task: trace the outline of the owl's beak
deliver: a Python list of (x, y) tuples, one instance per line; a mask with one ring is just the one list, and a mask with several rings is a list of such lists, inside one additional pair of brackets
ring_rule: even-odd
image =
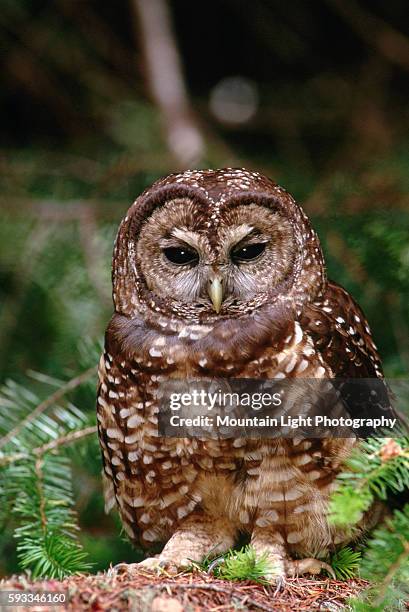
[(220, 311), (223, 298), (223, 290), (221, 280), (216, 277), (210, 281), (208, 292), (210, 298), (212, 302), (214, 310), (218, 313)]

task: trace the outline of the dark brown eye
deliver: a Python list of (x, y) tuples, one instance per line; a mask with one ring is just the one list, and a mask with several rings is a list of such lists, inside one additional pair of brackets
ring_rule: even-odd
[(162, 250), (166, 258), (171, 262), (178, 265), (197, 264), (199, 260), (198, 253), (193, 249), (185, 247), (169, 247)]
[(243, 262), (247, 262), (255, 259), (259, 256), (264, 252), (266, 247), (266, 243), (255, 243), (233, 249), (231, 253), (231, 257), (233, 261), (238, 263)]

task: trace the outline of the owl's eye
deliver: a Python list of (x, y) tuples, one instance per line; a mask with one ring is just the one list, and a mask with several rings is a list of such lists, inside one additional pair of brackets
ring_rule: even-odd
[(165, 256), (170, 262), (178, 265), (197, 264), (199, 260), (198, 253), (193, 249), (188, 248), (183, 246), (184, 247), (168, 247), (162, 250)]
[(231, 253), (231, 257), (233, 261), (238, 263), (243, 262), (247, 262), (255, 259), (261, 255), (264, 251), (266, 247), (266, 243), (255, 243), (244, 246), (234, 248)]

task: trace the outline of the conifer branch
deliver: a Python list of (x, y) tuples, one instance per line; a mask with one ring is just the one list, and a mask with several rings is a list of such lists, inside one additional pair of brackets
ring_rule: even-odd
[[(353, 531), (355, 526), (361, 519), (363, 514), (376, 499), (386, 501), (389, 495), (409, 491), (409, 436), (403, 436), (395, 440), (390, 438), (370, 439), (362, 442), (347, 460), (344, 472), (338, 476), (339, 487), (331, 497), (329, 509), (329, 519), (333, 524), (345, 527)], [(374, 583), (363, 596), (350, 602), (356, 612), (368, 612), (372, 610), (396, 609), (398, 602), (409, 594), (409, 503), (400, 510), (395, 510), (394, 514), (375, 530), (366, 545), (360, 565), (361, 575)]]
[[(32, 449), (31, 454), (42, 457), (41, 456), (45, 453), (58, 448), (58, 447), (66, 445), (86, 437), (97, 433), (97, 425), (91, 425), (93, 426), (86, 427), (80, 430), (72, 432), (48, 443)], [(0, 458), (0, 466), (16, 462), (20, 460), (27, 459), (30, 457), (30, 453), (18, 453), (11, 455), (6, 455)]]
[(409, 559), (409, 541), (404, 540), (402, 536), (399, 536), (400, 542), (401, 540), (403, 550), (391, 565), (383, 581), (379, 590), (378, 595), (374, 601), (374, 605), (377, 606), (381, 604), (384, 600), (388, 589), (402, 565)]
[[(0, 495), (3, 499), (1, 522), (7, 522), (10, 516), (18, 523), (13, 535), (17, 540), (17, 551), (21, 569), (30, 568), (33, 577), (47, 577), (61, 579), (65, 576), (86, 570), (90, 567), (78, 539), (78, 528), (72, 488), (71, 460), (66, 450), (70, 445), (86, 439), (93, 441), (97, 429), (95, 422), (94, 411), (87, 412), (71, 403), (67, 396), (89, 380), (96, 372), (96, 366), (88, 367), (89, 363), (97, 363), (99, 356), (99, 347), (83, 346), (83, 356), (87, 362), (85, 370), (67, 382), (60, 385), (58, 389), (42, 400), (32, 390), (9, 380), (0, 395), (0, 433), (2, 437), (0, 441)], [(54, 385), (55, 381), (46, 377), (36, 377), (39, 381), (47, 385)], [(94, 402), (93, 393), (89, 401)]]
[(73, 378), (35, 407), (34, 410), (23, 419), (10, 431), (0, 439), (0, 449), (17, 436), (21, 429), (34, 420), (42, 413), (55, 404), (70, 391), (81, 385), (97, 373), (97, 366), (94, 366), (77, 376)]

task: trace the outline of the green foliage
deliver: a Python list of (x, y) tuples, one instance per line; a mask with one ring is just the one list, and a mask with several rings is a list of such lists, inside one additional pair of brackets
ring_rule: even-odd
[(274, 568), (266, 553), (258, 557), (255, 550), (252, 546), (248, 545), (238, 550), (231, 550), (223, 556), (223, 560), (220, 564), (216, 565), (214, 573), (217, 577), (225, 580), (236, 581), (243, 581), (248, 580), (264, 584), (268, 584), (268, 576), (274, 574)]
[(33, 577), (47, 577), (61, 579), (67, 575), (90, 569), (91, 565), (85, 562), (87, 555), (82, 549), (77, 538), (78, 526), (73, 508), (74, 502), (72, 492), (70, 462), (66, 457), (49, 453), (33, 462), (18, 462), (10, 467), (8, 476), (11, 480), (11, 490), (16, 495), (12, 511), (21, 526), (15, 529), (15, 536), (18, 542), (17, 551), (21, 567), (31, 569)]
[(375, 498), (386, 500), (388, 493), (399, 493), (409, 488), (409, 437), (400, 437), (398, 441), (401, 452), (395, 456), (385, 460), (382, 456), (382, 450), (385, 445), (385, 438), (371, 438), (361, 443), (359, 448), (355, 449), (347, 461), (345, 469), (338, 477), (339, 487), (333, 495), (329, 509), (331, 522), (336, 525), (345, 526), (356, 524)]
[[(219, 557), (215, 557), (211, 550), (200, 564), (193, 563), (192, 566), (206, 572), (211, 572), (219, 578), (226, 580), (249, 580), (265, 584), (269, 584), (268, 579), (268, 575), (274, 575), (274, 568), (271, 561), (267, 558), (267, 553), (258, 557), (255, 550), (251, 545), (247, 545), (238, 550), (231, 550)], [(361, 558), (361, 552), (357, 551), (353, 551), (351, 547), (344, 547), (333, 554), (329, 562), (335, 572), (338, 579), (345, 580), (352, 578), (358, 574)]]
[(342, 548), (334, 553), (334, 554), (331, 558), (330, 564), (335, 572), (337, 578), (341, 580), (347, 580), (357, 576), (360, 565), (361, 557), (361, 552), (352, 550), (352, 548), (347, 546)]
[(387, 519), (385, 526), (376, 529), (372, 537), (367, 546), (365, 556), (365, 564), (362, 571), (362, 576), (370, 580), (380, 580), (390, 571), (392, 564), (396, 570), (395, 577), (401, 576), (409, 587), (409, 504), (406, 504), (402, 510), (395, 510), (392, 517)]
[(330, 521), (338, 525), (346, 527), (356, 524), (362, 516), (363, 512), (368, 509), (373, 499), (369, 491), (362, 492), (361, 496), (357, 496), (353, 487), (343, 483), (342, 489), (335, 492), (332, 497), (329, 508), (330, 512)]
[[(35, 375), (35, 380), (43, 389), (53, 386), (53, 392), (45, 397), (21, 384), (7, 380), (0, 396), (0, 496), (3, 502), (1, 519), (5, 528), (9, 528), (11, 523), (17, 543), (17, 553), (21, 569), (30, 569), (34, 577), (62, 578), (67, 575), (87, 570), (91, 567), (86, 561), (87, 554), (83, 551), (78, 538), (78, 527), (74, 504), (72, 485), (71, 461), (66, 447), (92, 434), (96, 435), (94, 420), (68, 396), (81, 392), (93, 400), (94, 391), (87, 387), (95, 377), (96, 369), (94, 365), (66, 383), (41, 375)], [(88, 348), (89, 363), (95, 363), (99, 354)]]
[[(409, 490), (409, 437), (403, 436), (396, 440), (388, 439), (370, 439), (362, 442), (347, 461), (345, 471), (338, 477), (339, 487), (332, 497), (330, 504), (330, 519), (333, 524), (348, 528), (352, 531), (372, 502), (379, 499), (385, 501), (391, 493), (401, 493)], [(375, 530), (365, 547), (359, 573), (373, 584), (360, 599), (353, 600), (352, 605), (357, 612), (369, 612), (369, 610), (397, 610), (409, 593), (409, 503), (401, 510), (397, 509), (386, 522)], [(353, 552), (349, 549), (346, 557), (342, 549), (332, 561), (336, 572), (341, 575), (339, 566)], [(343, 577), (349, 577), (347, 572)]]
[(355, 608), (357, 610), (376, 610), (404, 608), (404, 603), (409, 596), (409, 503), (401, 510), (396, 510), (391, 518), (387, 519), (385, 525), (376, 529), (367, 547), (362, 568), (362, 576), (375, 584), (366, 594), (362, 602), (358, 602)]

